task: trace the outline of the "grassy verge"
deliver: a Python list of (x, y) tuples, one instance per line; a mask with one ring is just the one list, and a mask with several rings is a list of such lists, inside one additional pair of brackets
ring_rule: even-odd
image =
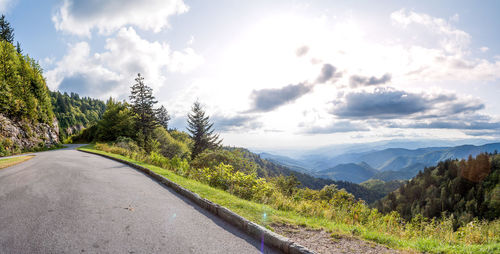
[(17, 157), (8, 158), (4, 159), (0, 159), (0, 169), (6, 168), (23, 162), (33, 158), (35, 156), (19, 156)]
[(224, 206), (250, 220), (272, 230), (272, 225), (275, 224), (285, 223), (294, 225), (305, 226), (316, 229), (321, 228), (336, 235), (342, 235), (351, 236), (385, 245), (392, 248), (407, 250), (412, 250), (435, 253), (500, 253), (500, 243), (481, 244), (452, 244), (434, 239), (426, 238), (421, 238), (409, 240), (400, 238), (396, 236), (387, 233), (369, 229), (361, 225), (357, 225), (336, 223), (330, 220), (324, 218), (309, 216), (304, 216), (294, 211), (286, 211), (275, 209), (269, 206), (246, 200), (239, 198), (224, 191), (209, 186), (200, 182), (180, 176), (171, 171), (131, 159), (127, 157), (98, 150), (95, 149), (94, 145), (87, 145), (77, 149), (99, 154), (103, 154), (131, 162), (146, 167), (155, 172), (215, 203)]
[(4, 153), (0, 152), (0, 158), (4, 156), (9, 156), (20, 155), (30, 153), (48, 151), (60, 149), (68, 147), (66, 146), (61, 144), (57, 144), (49, 147), (46, 146), (29, 149), (25, 149), (21, 151), (8, 151), (8, 153)]

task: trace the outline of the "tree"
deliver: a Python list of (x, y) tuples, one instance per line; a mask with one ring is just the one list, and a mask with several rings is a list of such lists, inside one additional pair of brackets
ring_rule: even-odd
[(19, 42), (17, 42), (16, 47), (17, 53), (22, 54), (23, 52), (21, 48), (21, 46)]
[(14, 30), (10, 25), (10, 24), (6, 19), (5, 15), (2, 14), (0, 17), (0, 39), (4, 40), (12, 44), (13, 44), (14, 38)]
[(142, 146), (149, 139), (153, 131), (156, 127), (158, 125), (155, 113), (153, 107), (157, 102), (152, 94), (152, 88), (151, 88), (144, 84), (144, 78), (139, 74), (135, 79), (136, 83), (131, 87), (131, 94), (129, 97), (131, 101), (131, 106), (132, 110), (136, 115), (136, 126), (139, 132), (138, 139)]
[(191, 155), (192, 160), (199, 154), (203, 152), (204, 150), (218, 148), (223, 140), (219, 140), (219, 134), (214, 134), (213, 125), (209, 120), (209, 116), (205, 116), (205, 112), (197, 100), (192, 107), (192, 112), (188, 116), (188, 126), (187, 128), (190, 133), (194, 143)]
[(168, 131), (168, 123), (171, 118), (166, 109), (163, 105), (158, 109), (156, 111), (156, 117), (158, 124), (164, 127), (166, 131), (167, 129)]
[(118, 102), (111, 98), (106, 102), (106, 110), (103, 115), (101, 120), (97, 123), (97, 140), (102, 141), (112, 141), (116, 140), (119, 136), (126, 137), (133, 137), (133, 131), (134, 121), (132, 113), (130, 111), (126, 102)]

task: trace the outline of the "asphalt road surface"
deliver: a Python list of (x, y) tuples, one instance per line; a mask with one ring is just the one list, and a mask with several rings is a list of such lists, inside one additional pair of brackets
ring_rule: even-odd
[[(17, 165), (0, 170), (0, 253), (239, 253), (261, 253), (261, 242), (246, 235), (232, 226), (140, 172), (128, 166), (102, 157), (76, 151), (73, 146), (66, 149), (37, 153), (35, 158)], [(264, 253), (274, 253), (275, 251), (264, 247)]]

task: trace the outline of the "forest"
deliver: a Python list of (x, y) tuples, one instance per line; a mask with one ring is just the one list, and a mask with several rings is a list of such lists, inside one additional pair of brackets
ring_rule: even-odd
[(58, 121), (60, 129), (60, 139), (63, 140), (69, 136), (79, 133), (83, 129), (95, 124), (101, 119), (106, 108), (106, 104), (100, 100), (87, 97), (81, 97), (75, 93), (68, 94), (57, 91), (53, 92), (50, 92), (51, 102), (54, 114)]
[(405, 219), (409, 220), (419, 215), (429, 218), (438, 218), (444, 216), (452, 216), (455, 228), (471, 221), (475, 218), (479, 219), (494, 220), (500, 217), (500, 156), (496, 154), (484, 154), (478, 155), (475, 159), (471, 156), (466, 160), (448, 160), (440, 163), (434, 167), (429, 167), (419, 172), (417, 176), (407, 183), (403, 185), (396, 191), (390, 193), (384, 198), (375, 203), (375, 207), (384, 212), (398, 211)]

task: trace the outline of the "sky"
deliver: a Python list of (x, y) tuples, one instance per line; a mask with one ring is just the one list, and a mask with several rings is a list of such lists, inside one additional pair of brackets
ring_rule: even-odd
[(185, 131), (186, 117), (194, 101), (200, 100), (226, 145), (268, 150), (291, 149), (312, 149), (328, 145), (372, 142), (391, 139), (424, 140), (500, 140), (500, 20), (497, 16), (500, 6), (498, 1), (313, 1), (263, 1), (99, 0), (0, 0), (0, 8), (15, 30), (15, 40), (19, 41), (24, 52), (40, 61), (49, 89), (103, 99), (111, 97), (126, 100), (137, 73), (141, 73), (161, 105), (165, 106), (172, 117), (171, 126)]

